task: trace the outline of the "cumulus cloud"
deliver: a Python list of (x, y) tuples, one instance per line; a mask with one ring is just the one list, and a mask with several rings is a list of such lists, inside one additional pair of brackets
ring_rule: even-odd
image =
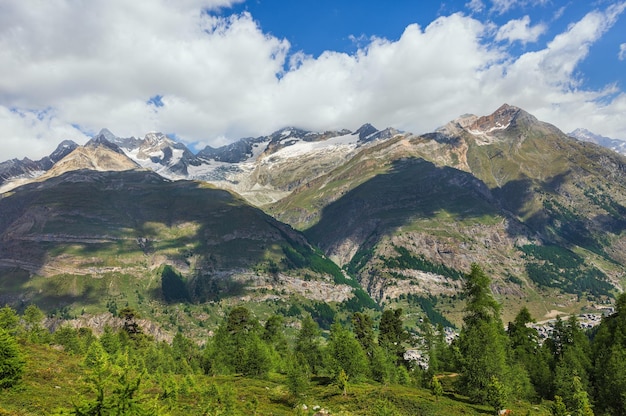
[(289, 41), (264, 33), (250, 14), (223, 16), (205, 11), (230, 4), (228, 0), (149, 1), (103, 0), (69, 3), (64, 0), (49, 0), (34, 8), (17, 1), (0, 3), (0, 136), (3, 160), (13, 157), (40, 157), (50, 152), (61, 139), (70, 138), (83, 143), (89, 135), (106, 126), (119, 136), (142, 135), (149, 131), (173, 133), (188, 143), (219, 145), (241, 137), (264, 134), (288, 125), (312, 129), (355, 128), (368, 121), (381, 128), (390, 126), (418, 133), (430, 131), (463, 113), (487, 114), (504, 102), (517, 105), (569, 132), (585, 119), (584, 126), (613, 137), (626, 137), (626, 126), (622, 120), (626, 97), (612, 85), (600, 91), (581, 90), (575, 67), (587, 57), (590, 46), (606, 32), (624, 10), (625, 4), (590, 13), (551, 40), (545, 48), (513, 57), (492, 40), (531, 41), (541, 30), (525, 18), (507, 23), (494, 32), (492, 25), (459, 13), (439, 18), (427, 26), (409, 25), (397, 41), (370, 38), (353, 54), (328, 51), (316, 58), (290, 49)]
[(618, 55), (618, 59), (621, 60), (625, 60), (626, 58), (626, 43), (622, 43), (621, 45), (620, 43), (620, 49)]
[(531, 42), (536, 42), (539, 37), (547, 31), (547, 26), (540, 24), (530, 27), (530, 17), (527, 15), (519, 19), (511, 20), (498, 29), (495, 39), (499, 41), (505, 40), (509, 42), (519, 41), (524, 44)]

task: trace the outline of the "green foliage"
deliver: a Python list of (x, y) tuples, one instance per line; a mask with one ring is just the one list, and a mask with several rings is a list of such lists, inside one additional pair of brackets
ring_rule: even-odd
[(400, 256), (393, 258), (384, 258), (385, 266), (389, 268), (421, 270), (422, 271), (436, 274), (456, 280), (461, 280), (463, 277), (463, 273), (442, 264), (436, 264), (431, 262), (421, 255), (416, 256), (412, 254), (405, 247), (393, 245), (393, 247)]
[(387, 385), (396, 383), (398, 379), (397, 375), (399, 367), (396, 364), (396, 356), (391, 354), (385, 349), (377, 345), (373, 347), (370, 363), (370, 371), (374, 380), (383, 384)]
[(19, 317), (14, 309), (6, 305), (0, 309), (0, 329), (8, 332), (9, 334), (14, 335), (18, 332)]
[(204, 355), (204, 371), (211, 374), (240, 374), (260, 378), (265, 377), (271, 368), (271, 355), (268, 345), (261, 340), (262, 328), (256, 319), (247, 308), (239, 306), (232, 309), (225, 320), (219, 326), (213, 338), (209, 342)]
[(373, 416), (401, 416), (401, 414), (393, 403), (388, 400), (384, 399), (380, 399), (375, 402), (373, 412)]
[(286, 383), (288, 391), (298, 404), (310, 387), (310, 378), (309, 367), (304, 356), (301, 354), (293, 354), (288, 357), (286, 376)]
[(441, 396), (442, 396), (444, 392), (443, 387), (440, 382), (436, 375), (431, 378), (430, 385), (431, 390), (432, 394), (436, 397), (437, 402)]
[(49, 332), (43, 328), (42, 323), (45, 316), (41, 309), (33, 304), (31, 304), (25, 308), (22, 318), (24, 322), (24, 327), (27, 332), (29, 338), (32, 342), (41, 343), (46, 343), (49, 339)]
[(352, 315), (351, 322), (354, 333), (357, 340), (367, 355), (371, 357), (375, 344), (375, 336), (373, 328), (373, 320), (369, 315), (359, 312), (357, 312)]
[(353, 291), (353, 296), (341, 303), (341, 308), (349, 312), (361, 312), (366, 309), (379, 310), (380, 308), (376, 302), (361, 288), (355, 288)]
[(0, 329), (0, 389), (8, 388), (16, 384), (21, 378), (24, 371), (25, 360), (14, 337), (4, 329)]
[(567, 410), (566, 406), (561, 397), (557, 395), (552, 406), (551, 413), (554, 416), (569, 416), (570, 414)]
[(301, 329), (297, 334), (294, 349), (295, 353), (305, 361), (313, 375), (318, 373), (322, 366), (322, 350), (320, 344), (320, 338), (321, 332), (318, 325), (311, 317), (306, 315), (301, 322)]
[(436, 297), (432, 295), (423, 296), (410, 293), (406, 295), (407, 302), (411, 305), (415, 305), (419, 306), (426, 315), (429, 321), (434, 325), (440, 324), (446, 327), (454, 328), (456, 326), (452, 323), (435, 308), (438, 301)]
[(329, 369), (332, 375), (336, 378), (340, 377), (342, 371), (348, 377), (353, 380), (361, 380), (366, 378), (369, 374), (369, 366), (366, 354), (352, 332), (338, 323), (334, 323), (331, 328), (327, 349), (330, 360), (329, 365)]
[(572, 398), (572, 416), (593, 416), (594, 414), (591, 407), (587, 393), (584, 389), (581, 382), (580, 377), (575, 376), (572, 380), (573, 397)]
[(379, 327), (378, 344), (384, 349), (392, 355), (396, 357), (396, 361), (399, 365), (404, 363), (404, 356), (405, 348), (404, 344), (409, 338), (408, 332), (404, 329), (402, 320), (403, 310), (400, 308), (394, 310), (388, 309), (384, 310), (380, 322)]
[(316, 302), (311, 306), (305, 306), (304, 308), (309, 312), (311, 316), (318, 324), (321, 328), (326, 329), (330, 329), (331, 325), (335, 320), (336, 315), (336, 311), (328, 304), (324, 302)]
[(603, 319), (595, 335), (592, 348), (593, 374), (595, 381), (595, 403), (599, 410), (611, 414), (626, 414), (626, 294), (621, 294), (616, 303), (616, 313)]
[(495, 411), (495, 415), (499, 415), (501, 409), (503, 409), (505, 405), (507, 395), (505, 386), (504, 386), (495, 375), (491, 376), (490, 380), (487, 386), (486, 397), (486, 403), (493, 407)]
[(360, 271), (369, 261), (373, 257), (374, 251), (374, 247), (366, 248), (365, 249), (362, 245), (352, 258), (349, 263), (346, 267), (346, 270), (352, 275), (357, 275)]
[(509, 371), (506, 361), (507, 352), (506, 351), (507, 341), (499, 315), (500, 306), (493, 297), (490, 288), (490, 279), (477, 264), (473, 264), (471, 271), (466, 277), (464, 294), (467, 300), (464, 319), (464, 324), (458, 342), (458, 347), (460, 355), (461, 385), (462, 391), (472, 399), (485, 404), (488, 399), (489, 386), (493, 376), (501, 380)]
[(67, 325), (63, 325), (53, 333), (53, 342), (64, 347), (65, 351), (73, 354), (77, 354), (83, 352), (83, 345), (79, 339), (77, 330)]
[(581, 295), (587, 293), (597, 296), (611, 296), (614, 288), (608, 281), (607, 276), (594, 266), (586, 265), (582, 257), (562, 247), (554, 245), (526, 245), (520, 248), (526, 255), (529, 261), (525, 264), (528, 277), (540, 286), (559, 288), (569, 293)]

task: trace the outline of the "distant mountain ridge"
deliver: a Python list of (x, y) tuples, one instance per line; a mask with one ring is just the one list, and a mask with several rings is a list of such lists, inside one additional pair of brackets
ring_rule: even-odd
[[(459, 310), (436, 305), (456, 301), (464, 273), (472, 263), (482, 264), (494, 279), (493, 290), (512, 306), (530, 297), (535, 312), (572, 311), (585, 307), (584, 299), (603, 305), (626, 285), (626, 158), (611, 150), (577, 140), (518, 107), (505, 104), (489, 115), (463, 115), (431, 133), (418, 135), (389, 128), (380, 131), (367, 123), (356, 130), (313, 132), (289, 126), (267, 136), (246, 138), (219, 148), (207, 147), (194, 155), (187, 147), (160, 133), (149, 133), (143, 138), (119, 138), (105, 128), (84, 146), (76, 146), (45, 170), (8, 178), (3, 186), (38, 181), (0, 194), (2, 209), (13, 216), (0, 232), (1, 247), (15, 247), (0, 256), (0, 278), (26, 272), (61, 279), (59, 272), (139, 277), (153, 282), (155, 276), (139, 271), (139, 263), (153, 271), (168, 263), (192, 289), (198, 276), (213, 276), (201, 286), (202, 299), (223, 288), (215, 276), (235, 277), (256, 291), (255, 299), (285, 299), (280, 290), (290, 293), (316, 293), (316, 298), (347, 302), (357, 285), (381, 305), (392, 301), (403, 307), (435, 308), (454, 321)], [(41, 262), (34, 267), (25, 254), (37, 248)], [(208, 203), (217, 195), (229, 195), (226, 205)], [(243, 216), (232, 217), (232, 205), (242, 206)], [(104, 210), (98, 205), (117, 200), (114, 210)], [(121, 234), (120, 240), (106, 233), (107, 228)], [(340, 288), (341, 297), (333, 295), (333, 284)], [(306, 283), (308, 274), (316, 283)], [(123, 249), (131, 256), (124, 261)], [(180, 210), (191, 210), (188, 218)]]
[(626, 155), (626, 141), (622, 140), (614, 139), (596, 134), (586, 129), (582, 128), (578, 128), (573, 131), (567, 134), (571, 137), (573, 137), (579, 140), (594, 143), (610, 149), (615, 151), (621, 154)]

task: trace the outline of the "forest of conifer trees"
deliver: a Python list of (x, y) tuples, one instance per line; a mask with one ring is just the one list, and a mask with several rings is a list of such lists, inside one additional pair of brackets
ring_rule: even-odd
[[(576, 415), (626, 415), (626, 293), (616, 301), (616, 311), (590, 332), (583, 331), (575, 318), (557, 319), (551, 336), (543, 342), (530, 324), (534, 320), (524, 307), (506, 327), (502, 322), (500, 306), (490, 291), (490, 278), (475, 264), (465, 278), (466, 307), (460, 335), (449, 345), (445, 340), (442, 326), (422, 325), (419, 340), (412, 337), (404, 324), (402, 309), (385, 309), (376, 319), (366, 311), (354, 313), (348, 321), (335, 321), (328, 331), (322, 331), (317, 322), (308, 315), (299, 321), (294, 336), (287, 337), (284, 317), (275, 314), (261, 323), (248, 308), (233, 306), (206, 343), (198, 344), (179, 332), (170, 343), (156, 341), (139, 327), (137, 313), (129, 307), (119, 310), (124, 325), (117, 329), (106, 327), (98, 337), (89, 329), (61, 326), (52, 332), (43, 326), (44, 314), (36, 305), (29, 305), (20, 313), (8, 306), (0, 308), (0, 415), (37, 414), (15, 408), (15, 401), (36, 390), (28, 371), (36, 374), (34, 360), (42, 360), (49, 354), (57, 354), (75, 365), (73, 378), (64, 384), (52, 373), (46, 381), (56, 389), (55, 407), (46, 409), (46, 413), (71, 415), (252, 414), (336, 414), (302, 406), (314, 396), (322, 403), (332, 397), (340, 401), (343, 414), (441, 414), (436, 409), (454, 401), (480, 405), (494, 413), (506, 408), (522, 408), (529, 414)], [(405, 359), (406, 348), (419, 345), (428, 362), (427, 367)], [(366, 396), (367, 391), (388, 391), (387, 396)], [(259, 388), (254, 380), (267, 383), (265, 390)]]

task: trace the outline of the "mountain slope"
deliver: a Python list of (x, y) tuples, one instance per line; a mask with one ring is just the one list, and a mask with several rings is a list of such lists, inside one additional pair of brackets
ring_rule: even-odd
[(26, 185), (0, 196), (0, 282), (3, 288), (0, 302), (14, 304), (35, 303), (47, 310), (85, 307), (94, 312), (103, 312), (105, 305), (129, 303), (142, 306), (145, 314), (159, 313), (168, 302), (206, 302), (235, 299), (259, 302), (276, 302), (294, 297), (310, 303), (315, 301), (342, 302), (353, 298), (356, 284), (343, 276), (337, 267), (314, 251), (303, 236), (227, 191), (193, 181), (171, 181), (147, 170), (108, 171), (74, 170), (38, 183)]
[(597, 144), (615, 151), (623, 155), (626, 155), (626, 141), (614, 139), (607, 137), (595, 134), (587, 129), (582, 128), (578, 128), (568, 134), (568, 136), (573, 137), (579, 140), (583, 141)]
[(489, 116), (463, 116), (433, 133), (420, 136), (404, 134), (361, 151), (347, 163), (301, 188), (268, 209), (276, 217), (301, 229), (331, 257), (352, 270), (376, 299), (395, 299), (409, 293), (424, 296), (435, 294), (453, 295), (458, 289), (458, 277), (473, 261), (482, 264), (496, 278), (495, 291), (521, 299), (540, 289), (548, 296), (554, 288), (573, 294), (587, 293), (599, 301), (623, 286), (624, 266), (626, 190), (624, 186), (626, 159), (608, 150), (571, 139), (554, 127), (513, 106), (505, 105)]

